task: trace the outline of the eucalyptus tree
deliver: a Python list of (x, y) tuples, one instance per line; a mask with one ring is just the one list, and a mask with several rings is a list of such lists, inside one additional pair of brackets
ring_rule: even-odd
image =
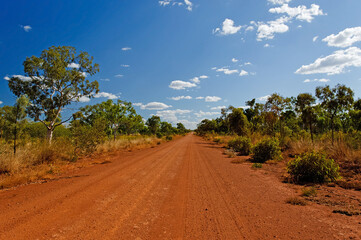
[(9, 81), (9, 88), (16, 96), (27, 95), (30, 103), (27, 109), (27, 113), (36, 121), (40, 121), (47, 129), (47, 138), (50, 144), (53, 135), (54, 129), (58, 126), (71, 119), (71, 117), (64, 121), (60, 121), (61, 113), (65, 107), (75, 101), (79, 101), (80, 98), (85, 97), (91, 98), (94, 94), (98, 92), (98, 81), (89, 81), (88, 77), (93, 75), (99, 71), (99, 66), (93, 62), (93, 58), (86, 52), (77, 52), (74, 47), (64, 46), (53, 46), (48, 49), (42, 51), (40, 57), (33, 56), (27, 57), (23, 64), (24, 68), (25, 76), (15, 75)]
[(26, 109), (29, 104), (29, 102), (28, 98), (24, 95), (17, 99), (15, 104), (14, 106), (5, 108), (5, 119), (8, 123), (8, 126), (12, 129), (13, 141), (13, 149), (15, 155), (16, 153), (17, 145), (17, 141), (19, 133), (23, 128), (26, 122)]
[(353, 98), (354, 92), (349, 88), (344, 85), (337, 84), (334, 88), (330, 88), (330, 86), (320, 87), (316, 87), (316, 96), (320, 101), (322, 106), (326, 111), (330, 120), (331, 127), (332, 133), (332, 144), (334, 141), (334, 137), (335, 119), (342, 113), (350, 109), (353, 103)]
[(242, 108), (233, 108), (231, 113), (229, 113), (227, 117), (229, 124), (230, 130), (240, 136), (244, 136), (248, 134), (249, 132), (249, 123), (245, 114), (244, 113)]
[(316, 117), (315, 110), (313, 105), (314, 105), (316, 101), (315, 97), (312, 96), (312, 94), (306, 93), (302, 93), (297, 96), (296, 101), (296, 111), (301, 114), (300, 115), (301, 118), (304, 125), (304, 126), (308, 126), (308, 127), (310, 131), (312, 141), (313, 143), (313, 126), (312, 128), (313, 122), (314, 122)]
[(156, 134), (159, 130), (161, 122), (160, 117), (155, 115), (151, 116), (153, 117), (148, 118), (147, 122), (146, 120), (146, 125), (147, 125), (149, 130), (151, 134)]
[(137, 115), (135, 110), (131, 103), (126, 101), (118, 100), (115, 102), (112, 100), (107, 100), (107, 101), (94, 105), (90, 105), (80, 108), (80, 120), (84, 123), (91, 125), (98, 119), (104, 119), (107, 127), (115, 141), (118, 132), (121, 129), (128, 134), (130, 132), (132, 127), (142, 122), (142, 118), (138, 115)]

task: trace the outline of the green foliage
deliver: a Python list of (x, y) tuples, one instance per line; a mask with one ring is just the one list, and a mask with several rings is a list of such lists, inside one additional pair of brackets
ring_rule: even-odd
[[(86, 52), (77, 53), (76, 48), (65, 46), (61, 46), (57, 47), (53, 46), (41, 53), (40, 57), (33, 56), (26, 59), (23, 64), (24, 68), (25, 76), (14, 76), (9, 81), (9, 88), (16, 96), (27, 95), (31, 104), (28, 106), (27, 111), (30, 117), (42, 122), (48, 130), (48, 138), (51, 142), (53, 130), (62, 124), (59, 120), (60, 114), (64, 107), (83, 97), (92, 97), (94, 93), (98, 91), (98, 81), (90, 81), (85, 78), (93, 75), (100, 70), (98, 64), (93, 64), (93, 58), (89, 56)], [(44, 119), (40, 119), (43, 115)]]
[(155, 115), (151, 117), (146, 121), (146, 125), (147, 125), (149, 130), (151, 134), (156, 134), (159, 130), (161, 121), (159, 116), (155, 116)]
[(262, 163), (253, 163), (252, 166), (252, 168), (262, 168), (263, 167)]
[(252, 147), (250, 138), (241, 136), (233, 139), (228, 142), (228, 148), (232, 149), (233, 151), (237, 152), (241, 155), (249, 155)]
[(279, 141), (275, 138), (268, 138), (262, 140), (255, 145), (253, 149), (253, 154), (252, 158), (254, 162), (264, 163), (265, 161), (270, 160), (277, 160), (282, 159), (281, 149), (279, 145)]
[(170, 135), (167, 135), (166, 138), (167, 141), (170, 141), (174, 138)]
[(242, 108), (233, 108), (231, 113), (227, 116), (227, 118), (229, 125), (230, 130), (240, 136), (243, 136), (248, 135), (249, 131), (249, 123), (245, 114), (244, 113)]
[(287, 166), (287, 170), (293, 179), (297, 182), (313, 182), (320, 183), (325, 182), (334, 181), (340, 178), (339, 171), (339, 167), (337, 163), (335, 163), (333, 159), (328, 159), (325, 154), (316, 152), (309, 152), (303, 154), (288, 162)]
[(95, 151), (97, 146), (105, 141), (106, 135), (104, 131), (106, 124), (105, 120), (101, 119), (96, 119), (92, 126), (88, 125), (81, 124), (78, 120), (72, 122), (71, 126), (73, 145), (74, 143), (76, 154), (87, 154), (91, 153)]

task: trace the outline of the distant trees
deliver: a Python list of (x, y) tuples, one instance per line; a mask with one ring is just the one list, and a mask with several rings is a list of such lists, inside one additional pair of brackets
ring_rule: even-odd
[(316, 100), (311, 94), (307, 93), (302, 93), (297, 96), (296, 103), (296, 110), (301, 116), (302, 121), (305, 128), (309, 128), (311, 136), (312, 142), (313, 140), (313, 130), (312, 125), (316, 118), (315, 110), (313, 105), (314, 105)]
[(16, 96), (27, 95), (30, 103), (27, 109), (28, 115), (38, 121), (42, 122), (47, 129), (47, 138), (50, 143), (52, 140), (54, 129), (70, 119), (63, 121), (60, 120), (61, 116), (61, 111), (68, 105), (82, 97), (92, 97), (94, 93), (98, 92), (98, 81), (90, 81), (86, 78), (93, 75), (99, 71), (99, 65), (93, 63), (93, 57), (91, 57), (85, 52), (77, 52), (74, 47), (62, 46), (57, 47), (53, 46), (48, 49), (43, 51), (39, 57), (34, 56), (26, 58), (23, 64), (24, 68), (25, 76), (13, 76), (9, 81), (9, 88)]
[(152, 134), (156, 134), (159, 130), (161, 121), (159, 116), (155, 116), (155, 115), (151, 117), (146, 121), (146, 124), (148, 127), (150, 133)]
[(331, 129), (332, 133), (332, 143), (334, 142), (334, 138), (335, 120), (343, 111), (349, 110), (353, 103), (353, 96), (354, 94), (352, 90), (344, 85), (338, 85), (332, 89), (328, 86), (322, 87), (316, 87), (316, 96), (320, 101), (322, 106), (325, 110), (330, 120)]

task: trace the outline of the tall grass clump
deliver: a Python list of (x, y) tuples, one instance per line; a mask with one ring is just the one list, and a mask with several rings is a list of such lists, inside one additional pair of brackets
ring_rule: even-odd
[(228, 148), (231, 149), (236, 152), (240, 154), (238, 155), (249, 155), (251, 151), (251, 147), (252, 147), (250, 138), (242, 136), (241, 136), (230, 140), (228, 143)]
[(281, 148), (280, 148), (278, 139), (274, 138), (266, 138), (257, 143), (253, 148), (253, 154), (252, 158), (254, 162), (264, 163), (268, 160), (278, 160), (282, 159)]
[(320, 183), (334, 181), (340, 178), (339, 171), (339, 167), (337, 163), (332, 159), (327, 158), (325, 154), (318, 152), (313, 151), (306, 153), (300, 155), (294, 159), (288, 162), (287, 166), (287, 170), (290, 175), (294, 181), (299, 183), (306, 182)]

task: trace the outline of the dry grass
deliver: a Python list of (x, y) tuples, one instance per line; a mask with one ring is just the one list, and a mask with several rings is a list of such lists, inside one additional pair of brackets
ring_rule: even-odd
[[(73, 164), (78, 158), (74, 153), (74, 148), (69, 139), (57, 139), (50, 145), (42, 141), (38, 141), (30, 142), (18, 148), (16, 155), (13, 154), (13, 151), (10, 145), (4, 143), (0, 144), (0, 189), (7, 188), (21, 184), (32, 182), (42, 179), (52, 178), (52, 176), (61, 173), (65, 166)], [(97, 146), (95, 154), (103, 154), (122, 150), (131, 151), (138, 149), (141, 149), (158, 145), (162, 140), (155, 137), (143, 136), (120, 136), (116, 141), (111, 140)], [(91, 161), (92, 159), (84, 155), (86, 161)], [(83, 163), (79, 166), (86, 166), (88, 165)]]
[(293, 205), (306, 206), (307, 204), (308, 203), (304, 200), (300, 198), (296, 197), (290, 197), (292, 198), (288, 198), (286, 201), (286, 203)]

